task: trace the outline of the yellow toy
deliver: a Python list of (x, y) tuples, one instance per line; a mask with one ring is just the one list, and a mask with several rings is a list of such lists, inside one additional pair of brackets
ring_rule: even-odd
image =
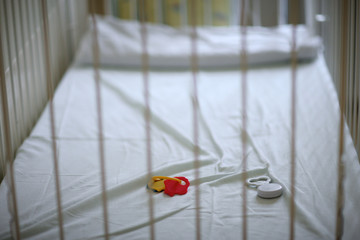
[(172, 180), (177, 182), (181, 184), (182, 180), (175, 178), (168, 177), (164, 176), (153, 176), (149, 182), (148, 181), (147, 188), (155, 192), (161, 192), (165, 190), (165, 185), (164, 181), (167, 180)]

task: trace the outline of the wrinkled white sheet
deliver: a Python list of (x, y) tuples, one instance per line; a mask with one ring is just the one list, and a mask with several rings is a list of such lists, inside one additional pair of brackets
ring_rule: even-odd
[[(100, 57), (102, 65), (121, 66), (141, 66), (143, 50), (141, 44), (140, 24), (138, 22), (121, 20), (109, 16), (105, 17), (97, 17), (98, 35), (98, 39), (100, 50)], [(163, 68), (190, 68), (191, 44), (191, 29), (187, 27), (181, 28), (175, 28), (163, 25), (156, 24), (146, 24), (149, 60), (149, 66)], [(237, 67), (240, 63), (240, 31), (238, 26), (230, 26), (225, 27), (197, 27), (197, 54), (200, 67), (219, 67), (228, 66)], [(290, 54), (292, 38), (290, 25), (282, 25), (275, 28), (255, 27), (247, 27), (247, 60), (250, 65), (255, 65), (278, 62), (283, 62), (290, 59)], [(311, 35), (304, 26), (300, 25), (297, 29), (297, 57), (301, 60), (306, 60), (315, 58), (321, 45), (321, 41), (319, 37)], [(76, 63), (83, 64), (92, 64), (92, 47), (93, 37), (90, 30), (84, 37), (77, 55)]]
[[(242, 199), (241, 105), (239, 72), (235, 70), (220, 71), (199, 71), (199, 105), (200, 153), (201, 234), (203, 239), (241, 239), (243, 215), (241, 211)], [(338, 133), (339, 112), (337, 97), (322, 57), (315, 62), (298, 65), (296, 180), (296, 204), (295, 239), (332, 239), (335, 229)], [(110, 233), (113, 239), (149, 239), (148, 197), (145, 187), (147, 182), (142, 74), (137, 70), (102, 69), (101, 74), (109, 220)], [(56, 128), (65, 234), (65, 239), (103, 239), (103, 224), (100, 183), (94, 82), (92, 68), (70, 68), (56, 91), (55, 100)], [(255, 189), (248, 189), (248, 239), (288, 239), (289, 214), (290, 154), (290, 67), (285, 65), (249, 69), (248, 74), (248, 174), (252, 176), (267, 175), (284, 186), (284, 194), (279, 198), (268, 200), (257, 198)], [(154, 175), (184, 176), (194, 183), (193, 155), (191, 87), (192, 75), (187, 71), (170, 72), (164, 71), (151, 71), (149, 76), (152, 117), (152, 152)], [(47, 107), (30, 136), (19, 149), (14, 164), (22, 239), (58, 239), (58, 232), (53, 169), (49, 128), (49, 111)], [(155, 204), (155, 229), (156, 239), (195, 239), (195, 199), (194, 186), (190, 185), (187, 195), (170, 197), (161, 193), (153, 195)], [(345, 180), (344, 239), (356, 239), (360, 234), (360, 189), (360, 165), (348, 131), (346, 131), (345, 152)], [(4, 181), (0, 187), (0, 239), (10, 239), (7, 200), (8, 185)]]

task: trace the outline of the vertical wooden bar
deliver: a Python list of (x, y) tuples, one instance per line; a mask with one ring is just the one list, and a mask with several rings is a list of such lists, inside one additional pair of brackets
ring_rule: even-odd
[[(144, 90), (144, 98), (145, 106), (144, 113), (145, 125), (146, 147), (147, 176), (148, 179), (151, 179), (152, 175), (152, 152), (151, 129), (151, 110), (150, 106), (149, 85), (149, 66), (148, 43), (148, 36), (146, 24), (146, 19), (145, 0), (139, 0), (139, 5), (140, 29), (141, 38), (142, 58), (142, 70)], [(154, 205), (152, 192), (148, 190), (148, 206), (149, 212), (150, 234), (150, 239), (153, 240), (155, 239), (154, 208)]]
[(43, 22), (41, 10), (41, 1), (37, 0), (35, 0), (33, 6), (34, 6), (32, 14), (33, 14), (35, 25), (35, 30), (37, 39), (36, 39), (35, 43), (37, 54), (37, 58), (35, 58), (36, 64), (39, 68), (39, 74), (38, 72), (39, 82), (38, 87), (40, 95), (40, 102), (39, 106), (43, 107), (46, 103), (48, 100), (47, 92), (46, 63), (45, 53), (44, 44), (45, 46), (44, 39), (44, 35)]
[(261, 26), (261, 0), (253, 0), (252, 3), (252, 25), (255, 26)]
[(188, 2), (188, 12), (190, 13), (188, 17), (189, 17), (189, 19), (188, 22), (191, 23), (191, 19), (192, 17), (190, 12), (194, 9), (190, 9), (193, 8), (191, 7), (196, 5), (196, 9), (195, 18), (196, 16), (195, 23), (197, 25), (203, 25), (204, 23), (204, 1), (202, 0), (187, 0)]
[(29, 75), (30, 68), (28, 67), (29, 59), (27, 48), (28, 44), (30, 41), (30, 37), (28, 37), (25, 33), (25, 29), (23, 5), (26, 3), (24, 2), (19, 0), (18, 3), (20, 26), (21, 30), (20, 30), (22, 42), (23, 55), (24, 63), (24, 73), (25, 81), (26, 95), (26, 99), (27, 107), (26, 105), (28, 119), (26, 123), (26, 131), (25, 135), (27, 136), (30, 131), (33, 124), (33, 108), (33, 103), (31, 95), (33, 93), (31, 92), (32, 86), (31, 82), (30, 73)]
[(240, 12), (237, 10), (240, 8), (240, 4), (238, 0), (228, 0), (230, 1), (229, 6), (229, 11), (231, 14), (230, 21), (230, 25), (236, 25), (236, 26), (240, 24), (240, 21), (239, 21), (241, 17), (240, 16)]
[(100, 52), (98, 40), (98, 32), (94, 8), (95, 8), (94, 1), (90, 2), (90, 8), (92, 8), (92, 14), (91, 14), (93, 26), (93, 60), (94, 76), (96, 91), (96, 103), (98, 132), (99, 148), (99, 154), (101, 177), (102, 202), (104, 223), (103, 228), (104, 226), (104, 238), (109, 240), (108, 212), (107, 199), (107, 195), (106, 191), (107, 187), (106, 180), (105, 154), (103, 135), (102, 105), (100, 82), (100, 72), (99, 68), (100, 64)]
[[(20, 142), (21, 137), (19, 131), (19, 127), (18, 125), (20, 116), (18, 115), (19, 107), (16, 100), (16, 89), (17, 85), (15, 85), (16, 82), (14, 77), (14, 73), (12, 57), (11, 50), (10, 36), (9, 25), (9, 21), (7, 2), (6, 0), (2, 2), (5, 4), (3, 6), (5, 22), (6, 45), (8, 46), (7, 51), (9, 67), (11, 87), (12, 112), (13, 116), (12, 122), (14, 123), (9, 122), (9, 126), (12, 131), (12, 137), (11, 139), (14, 146), (19, 144)], [(9, 120), (10, 118), (11, 112), (9, 112)], [(5, 77), (4, 80), (5, 82)]]
[(196, 239), (199, 240), (201, 239), (201, 231), (200, 200), (200, 191), (199, 187), (200, 183), (200, 174), (199, 169), (200, 165), (199, 154), (200, 151), (199, 146), (199, 138), (198, 115), (198, 91), (197, 87), (198, 77), (198, 57), (197, 53), (198, 49), (197, 42), (197, 17), (199, 6), (197, 5), (199, 1), (191, 1), (189, 6), (190, 8), (191, 35), (191, 67), (193, 82), (193, 134), (194, 146), (193, 150), (194, 156), (194, 174), (195, 196), (195, 203), (196, 225)]
[(347, 72), (348, 60), (347, 55), (348, 33), (348, 0), (343, 0), (341, 3), (341, 55), (340, 78), (340, 90), (339, 95), (340, 101), (339, 138), (338, 166), (338, 178), (337, 187), (336, 220), (336, 225), (335, 238), (338, 240), (342, 239), (344, 219), (343, 218), (344, 193), (343, 185), (344, 177), (344, 164), (342, 159), (344, 151), (344, 132), (345, 124), (344, 117), (346, 97), (347, 77)]
[[(17, 45), (19, 44), (18, 37), (18, 25), (17, 23), (19, 19), (17, 18), (15, 9), (15, 5), (17, 2), (17, 0), (12, 0), (11, 3), (12, 20), (13, 24), (13, 30), (15, 51), (18, 80), (18, 97), (17, 101), (19, 101), (21, 110), (19, 115), (20, 121), (19, 121), (21, 125), (19, 131), (20, 129), (20, 142), (23, 142), (22, 141), (27, 134), (26, 133), (26, 125), (28, 121), (29, 112), (28, 111), (29, 107), (28, 106), (28, 101), (25, 101), (26, 93), (26, 89), (24, 89), (24, 82), (25, 82), (23, 77), (22, 68), (20, 64), (21, 60), (24, 64), (25, 61), (22, 60), (25, 58), (20, 58), (20, 51), (24, 52), (22, 46), (22, 48)], [(23, 41), (23, 38), (21, 38), (21, 41)]]
[(315, 1), (311, 0), (305, 0), (304, 4), (305, 10), (305, 23), (308, 29), (311, 34), (315, 35)]
[[(14, 171), (13, 164), (13, 158), (12, 143), (10, 126), (9, 109), (8, 101), (7, 96), (7, 89), (4, 68), (3, 53), (2, 34), (1, 23), (0, 25), (0, 88), (1, 94), (2, 120), (4, 125), (3, 134), (4, 132), (5, 147), (6, 151), (5, 155), (6, 159), (5, 161), (8, 165), (7, 176), (9, 187), (8, 195), (11, 199), (12, 205), (8, 202), (9, 206), (9, 210), (12, 218), (10, 227), (12, 228), (12, 223), (15, 222), (15, 236), (13, 235), (11, 236), (15, 239), (21, 239), (20, 224), (18, 213), (18, 209), (16, 191)], [(4, 8), (5, 13), (7, 8)]]
[(297, 35), (296, 31), (297, 31), (298, 18), (299, 4), (298, 0), (291, 0), (290, 3), (290, 21), (292, 33), (291, 52), (291, 135), (290, 158), (291, 167), (290, 174), (290, 193), (291, 191), (290, 200), (290, 222), (289, 226), (290, 230), (289, 232), (290, 236), (288, 237), (292, 240), (295, 238), (295, 228), (294, 224), (295, 220), (295, 207), (296, 209), (295, 200), (295, 191), (296, 157), (296, 116), (297, 84), (297, 49)]
[(73, 48), (73, 37), (72, 26), (73, 16), (71, 13), (71, 9), (69, 0), (65, 0), (65, 8), (67, 9), (66, 13), (66, 17), (67, 39), (66, 38), (67, 43), (68, 57), (68, 62), (70, 62), (72, 58)]
[(26, 1), (22, 3), (25, 4), (22, 14), (23, 14), (25, 22), (25, 25), (24, 30), (26, 29), (27, 33), (26, 36), (27, 40), (27, 44), (26, 44), (29, 51), (29, 55), (26, 56), (29, 57), (25, 60), (28, 62), (28, 76), (29, 82), (32, 84), (29, 84), (29, 92), (31, 109), (30, 110), (32, 114), (31, 121), (31, 126), (33, 126), (36, 120), (36, 104), (34, 104), (35, 100), (34, 100), (36, 95), (37, 97), (35, 83), (34, 85), (35, 80), (33, 54), (33, 50), (32, 43), (33, 39), (32, 34), (33, 36), (30, 26), (30, 19), (28, 11), (29, 9), (29, 1)]
[[(232, 19), (233, 11), (239, 12), (238, 11), (238, 6), (236, 9), (232, 9), (232, 7), (231, 0), (212, 0), (212, 25), (215, 26), (222, 26), (229, 25), (230, 23), (230, 19)], [(238, 19), (234, 22), (236, 22), (240, 19)]]
[(212, 20), (212, 0), (205, 0), (203, 4), (204, 14), (204, 25), (208, 25), (211, 26), (213, 21)]
[(283, 25), (287, 23), (287, 15), (288, 0), (279, 0), (277, 1), (278, 7), (278, 25)]
[(243, 182), (242, 191), (243, 202), (242, 207), (242, 214), (243, 218), (242, 227), (242, 239), (245, 240), (247, 239), (247, 192), (247, 187), (246, 183), (247, 175), (247, 153), (246, 155), (247, 147), (247, 66), (247, 37), (246, 14), (246, 0), (241, 0), (239, 7), (240, 17), (240, 59), (241, 81), (241, 103), (242, 113), (241, 111), (242, 119), (241, 133), (242, 153), (243, 168), (242, 171), (243, 176), (242, 179)]
[(165, 19), (165, 23), (171, 26), (176, 27), (180, 26), (181, 25), (183, 20), (182, 17), (182, 9), (181, 0), (164, 0), (164, 7), (165, 11), (164, 13)]
[(132, 20), (131, 4), (130, 0), (125, 0), (127, 1), (122, 0), (118, 0), (116, 1), (117, 5), (118, 13), (118, 17), (122, 19), (127, 19)]
[(187, 26), (188, 20), (187, 4), (187, 0), (181, 0), (180, 3), (180, 13), (181, 17), (180, 18), (181, 26)]
[(52, 148), (53, 156), (53, 161), (55, 174), (55, 178), (56, 198), (58, 219), (59, 233), (59, 238), (64, 240), (63, 220), (62, 213), (61, 192), (58, 161), (57, 150), (56, 138), (55, 127), (55, 115), (53, 102), (54, 92), (51, 70), (50, 44), (48, 33), (49, 35), (48, 28), (49, 28), (47, 10), (47, 0), (42, 0), (41, 2), (42, 18), (44, 38), (44, 45), (46, 78), (47, 82), (47, 91), (49, 102), (50, 123), (51, 129)]
[[(355, 80), (357, 84), (357, 86), (355, 90), (356, 94), (355, 103), (356, 108), (355, 106), (356, 117), (355, 121), (356, 125), (355, 134), (355, 143), (358, 155), (359, 157), (360, 155), (360, 72), (359, 68), (356, 68), (356, 75)], [(356, 54), (355, 59), (355, 66), (359, 66), (360, 64), (360, 31), (356, 31), (356, 39), (355, 44), (356, 42), (355, 51)], [(360, 3), (358, 0), (356, 3), (356, 15), (356, 26), (355, 30), (360, 28)]]
[(156, 0), (156, 4), (155, 8), (156, 12), (156, 22), (159, 23), (164, 23), (163, 10), (163, 0)]
[[(37, 44), (38, 40), (37, 35), (37, 28), (36, 24), (34, 20), (34, 5), (29, 1), (25, 1), (26, 5), (27, 19), (27, 27), (29, 31), (30, 57), (30, 67), (32, 71), (32, 84), (33, 90), (32, 95), (34, 99), (35, 112), (39, 112), (39, 108), (42, 106), (41, 101), (41, 95), (40, 93), (41, 89), (39, 86), (39, 81), (41, 77), (40, 72), (40, 62), (39, 51), (37, 51)], [(37, 116), (35, 116), (34, 120), (34, 124), (35, 123)], [(35, 62), (37, 63), (39, 64), (35, 64)]]
[[(130, 4), (131, 18), (133, 20), (138, 20), (138, 13), (137, 0), (130, 0)], [(144, 0), (143, 5), (144, 3), (144, 5), (140, 7), (145, 7), (145, 3), (146, 4)], [(144, 11), (146, 11), (145, 8)]]
[(360, 28), (360, 23), (359, 12), (360, 6), (358, 1), (354, 1), (354, 30), (355, 28), (354, 35), (354, 50), (353, 48), (354, 56), (354, 62), (353, 66), (355, 66), (354, 70), (353, 68), (354, 74), (354, 85), (353, 89), (354, 95), (352, 100), (353, 102), (353, 106), (352, 110), (353, 114), (352, 119), (352, 134), (355, 146), (359, 155), (360, 154), (359, 150), (357, 146), (358, 140), (357, 132), (360, 124), (359, 119), (359, 83), (360, 79), (359, 78), (359, 67), (355, 67), (360, 65), (359, 58), (359, 50), (360, 52), (359, 45), (360, 38), (359, 35), (360, 31), (355, 30)]

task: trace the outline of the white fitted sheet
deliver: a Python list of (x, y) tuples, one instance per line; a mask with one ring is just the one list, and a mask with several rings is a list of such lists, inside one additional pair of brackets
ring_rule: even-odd
[[(200, 156), (201, 232), (203, 239), (240, 239), (242, 230), (242, 177), (240, 75), (237, 70), (199, 71), (199, 104)], [(322, 56), (313, 62), (300, 64), (298, 68), (296, 180), (296, 204), (295, 239), (332, 239), (335, 229), (338, 133), (339, 110), (337, 97)], [(110, 234), (115, 239), (149, 239), (149, 223), (146, 184), (146, 163), (143, 88), (141, 71), (121, 69), (101, 69), (106, 168)], [(95, 89), (92, 69), (71, 67), (64, 77), (56, 92), (54, 101), (65, 235), (66, 239), (101, 239), (103, 235), (103, 223), (101, 197), (95, 101)], [(248, 69), (248, 172), (249, 176), (269, 175), (274, 181), (283, 185), (285, 193), (279, 198), (268, 200), (258, 198), (254, 189), (248, 189), (248, 239), (288, 239), (289, 212), (290, 160), (290, 65), (278, 65)], [(191, 87), (192, 75), (187, 71), (150, 71), (150, 102), (153, 113), (151, 125), (152, 131), (152, 154), (154, 175), (184, 176), (194, 183), (193, 155)], [(21, 231), (23, 239), (58, 239), (58, 230), (49, 122), (49, 111), (47, 106), (35, 128), (18, 151), (14, 165)], [(194, 186), (190, 185), (188, 194), (181, 196), (168, 197), (162, 193), (154, 194), (155, 208), (155, 231), (157, 239), (194, 239), (196, 234), (195, 215), (195, 195)], [(345, 178), (344, 239), (354, 239), (360, 235), (360, 189), (360, 166), (350, 135), (346, 130), (345, 139)], [(7, 185), (5, 181), (0, 186), (0, 239), (10, 238), (9, 225), (10, 217), (7, 206)]]

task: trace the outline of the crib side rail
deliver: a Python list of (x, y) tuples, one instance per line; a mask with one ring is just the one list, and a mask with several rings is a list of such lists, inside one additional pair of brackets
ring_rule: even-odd
[[(39, 116), (48, 100), (47, 96), (45, 76), (44, 40), (42, 27), (41, 8), (39, 0), (31, 0), (27, 1), (15, 0), (4, 0), (0, 2), (0, 24), (2, 51), (0, 54), (3, 63), (1, 80), (6, 86), (7, 110), (3, 109), (0, 113), (0, 182), (3, 178), (6, 170), (6, 152), (5, 145), (6, 141), (4, 131), (6, 126), (4, 124), (4, 117), (8, 117), (10, 125), (11, 145), (11, 156), (15, 157), (15, 152), (23, 141), (29, 134)], [(87, 1), (56, 0), (49, 0), (47, 12), (49, 21), (51, 60), (51, 69), (54, 86), (57, 84), (64, 72), (71, 62), (80, 39), (87, 26), (87, 18), (88, 14)]]

